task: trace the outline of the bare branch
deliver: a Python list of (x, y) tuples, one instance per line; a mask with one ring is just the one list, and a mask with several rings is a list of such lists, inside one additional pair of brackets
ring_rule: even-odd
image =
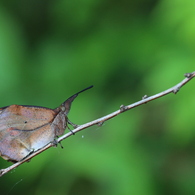
[[(157, 94), (149, 97), (146, 95), (143, 96), (142, 100), (126, 106), (122, 105), (121, 104), (120, 109), (112, 113), (100, 118), (82, 125), (76, 126), (78, 127), (73, 130), (65, 134), (56, 140), (58, 143), (72, 135), (82, 130), (94, 125), (101, 125), (106, 121), (126, 111), (141, 105), (153, 100), (161, 97), (168, 94), (173, 92), (175, 94), (179, 91), (182, 86), (183, 86), (193, 78), (195, 77), (195, 72), (191, 72), (193, 73), (187, 73), (183, 76), (187, 77), (179, 83), (173, 87)], [(34, 152), (21, 161), (18, 162), (4, 169), (1, 169), (0, 172), (0, 177), (19, 166), (25, 162), (27, 162), (32, 158), (42, 152), (53, 146), (55, 146), (55, 143), (49, 143), (49, 144), (39, 150)]]

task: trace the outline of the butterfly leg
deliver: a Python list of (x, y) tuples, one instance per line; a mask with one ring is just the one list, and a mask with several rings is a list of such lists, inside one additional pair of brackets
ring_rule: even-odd
[[(55, 138), (52, 143), (53, 143), (54, 147), (57, 147), (58, 143), (59, 143), (61, 148), (63, 149), (64, 148), (61, 143), (61, 142), (58, 142)], [(56, 138), (59, 138), (59, 136), (56, 136)]]
[(73, 123), (68, 119), (68, 122), (67, 123), (71, 125), (71, 127), (72, 125), (74, 129), (80, 126)]

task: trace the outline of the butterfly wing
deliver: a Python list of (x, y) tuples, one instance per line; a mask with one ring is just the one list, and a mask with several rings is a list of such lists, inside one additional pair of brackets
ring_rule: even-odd
[(15, 162), (21, 160), (33, 151), (37, 150), (41, 148), (50, 142), (54, 140), (55, 137), (54, 128), (51, 127), (52, 122), (57, 114), (54, 110), (46, 108), (40, 107), (26, 106), (14, 105), (9, 106), (0, 109), (0, 152), (2, 157), (7, 160)]

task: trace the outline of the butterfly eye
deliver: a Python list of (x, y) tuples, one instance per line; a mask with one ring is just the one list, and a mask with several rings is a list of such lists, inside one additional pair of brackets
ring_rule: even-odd
[(25, 125), (27, 122), (28, 121), (24, 121)]

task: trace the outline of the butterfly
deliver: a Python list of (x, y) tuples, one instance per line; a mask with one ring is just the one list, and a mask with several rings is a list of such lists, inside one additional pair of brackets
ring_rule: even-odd
[(33, 152), (38, 150), (46, 145), (51, 142), (55, 142), (56, 137), (62, 135), (67, 127), (68, 124), (75, 125), (70, 122), (67, 116), (71, 108), (71, 104), (76, 97), (82, 92), (88, 90), (94, 86), (90, 86), (75, 94), (70, 97), (57, 108), (53, 109), (37, 106), (12, 105), (0, 108), (0, 156), (4, 159), (10, 161), (14, 163), (20, 161), (26, 157)]

